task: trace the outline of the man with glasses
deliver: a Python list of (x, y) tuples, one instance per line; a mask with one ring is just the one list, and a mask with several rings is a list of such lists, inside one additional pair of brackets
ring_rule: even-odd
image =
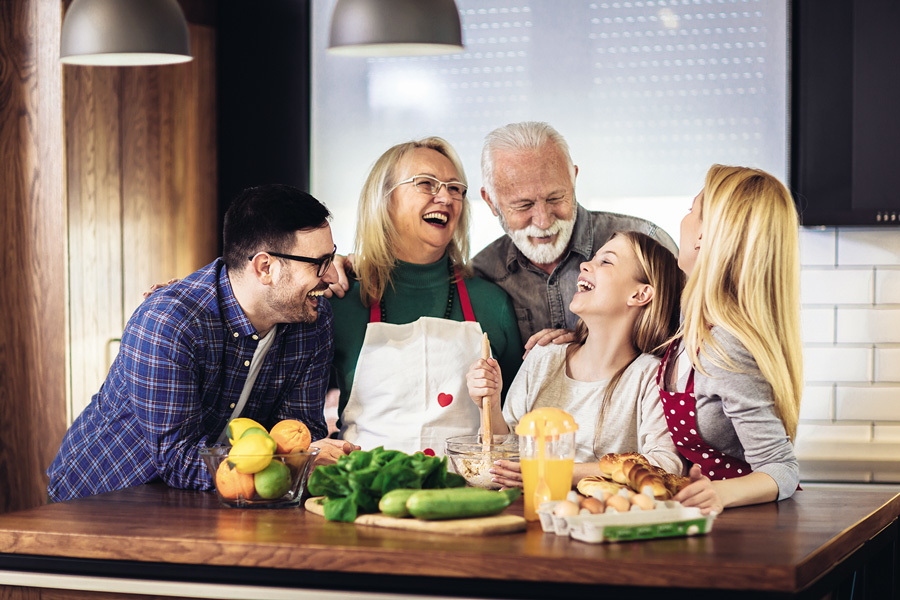
[(268, 428), (283, 419), (298, 419), (308, 426), (319, 452), (317, 464), (329, 463), (355, 448), (351, 444), (328, 439), (323, 408), (333, 350), (333, 318), (329, 304), (318, 300), (336, 276), (332, 263), (335, 253), (327, 208), (310, 195), (287, 185), (268, 185), (245, 190), (231, 203), (224, 220), (224, 257), (151, 295), (134, 313), (123, 331), (120, 350), (100, 391), (71, 426), (48, 472), (50, 500), (66, 500), (158, 480), (177, 488), (211, 490), (212, 482), (198, 451), (223, 440), (226, 423), (238, 416), (252, 418)]
[(572, 338), (567, 333), (575, 328), (578, 318), (567, 307), (574, 296), (581, 263), (589, 260), (615, 231), (638, 231), (653, 237), (677, 255), (677, 246), (667, 233), (652, 223), (638, 217), (588, 210), (578, 204), (575, 197), (575, 179), (579, 169), (574, 165), (564, 138), (552, 126), (542, 122), (520, 122), (501, 127), (487, 134), (482, 154), (482, 196), (507, 234), (491, 243), (474, 257), (473, 265), (478, 275), (497, 284), (509, 294), (515, 307), (521, 335), (528, 351), (537, 343), (544, 345), (553, 339), (562, 344)]

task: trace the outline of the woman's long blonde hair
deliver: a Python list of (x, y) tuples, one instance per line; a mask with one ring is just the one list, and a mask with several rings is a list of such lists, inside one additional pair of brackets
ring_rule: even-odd
[(764, 171), (749, 168), (713, 165), (708, 172), (700, 201), (701, 247), (695, 267), (686, 284), (682, 302), (684, 317), (682, 332), (686, 351), (696, 369), (701, 371), (698, 351), (724, 369), (735, 371), (735, 366), (710, 333), (711, 326), (721, 327), (736, 337), (753, 356), (763, 376), (773, 389), (775, 409), (792, 441), (796, 432), (803, 381), (799, 313), (799, 279), (798, 216), (790, 193), (780, 181)]
[[(390, 215), (391, 197), (390, 191), (400, 177), (396, 167), (406, 155), (419, 148), (433, 149), (448, 158), (456, 170), (461, 182), (468, 183), (458, 154), (447, 141), (439, 137), (430, 137), (395, 145), (382, 154), (373, 165), (360, 194), (354, 250), (356, 257), (354, 268), (360, 282), (361, 301), (366, 307), (380, 300), (391, 281), (391, 275), (396, 263), (395, 253), (399, 234)], [(448, 249), (450, 261), (461, 270), (464, 276), (470, 276), (469, 259), (469, 203), (467, 198), (463, 198), (459, 218)]]

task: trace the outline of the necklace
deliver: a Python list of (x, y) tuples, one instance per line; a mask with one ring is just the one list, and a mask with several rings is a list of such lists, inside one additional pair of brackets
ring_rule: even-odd
[[(449, 277), (448, 294), (446, 307), (443, 319), (449, 319), (452, 311), (454, 292), (454, 285), (455, 275), (453, 265), (449, 259), (447, 260)], [(387, 322), (386, 310), (384, 296), (383, 294), (379, 304), (381, 315), (381, 322)]]

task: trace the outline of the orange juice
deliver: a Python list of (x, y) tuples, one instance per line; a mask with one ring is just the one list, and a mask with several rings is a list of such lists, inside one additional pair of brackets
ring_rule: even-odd
[[(550, 491), (552, 500), (563, 500), (572, 487), (572, 483), (574, 464), (574, 458), (556, 458), (546, 457), (545, 462), (545, 479)], [(524, 516), (526, 520), (533, 521), (538, 519), (534, 502), (534, 495), (538, 477), (538, 458), (522, 458), (520, 462), (524, 488)]]

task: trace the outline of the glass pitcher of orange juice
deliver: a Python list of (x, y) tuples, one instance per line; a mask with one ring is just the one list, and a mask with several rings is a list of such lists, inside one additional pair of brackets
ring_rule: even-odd
[(571, 489), (574, 465), (575, 447), (575, 432), (578, 427), (572, 416), (560, 409), (549, 407), (542, 407), (525, 414), (517, 425), (515, 430), (519, 438), (519, 451), (524, 491), (524, 515), (526, 520), (533, 521), (538, 519), (536, 511), (542, 502), (554, 500), (563, 500)]

